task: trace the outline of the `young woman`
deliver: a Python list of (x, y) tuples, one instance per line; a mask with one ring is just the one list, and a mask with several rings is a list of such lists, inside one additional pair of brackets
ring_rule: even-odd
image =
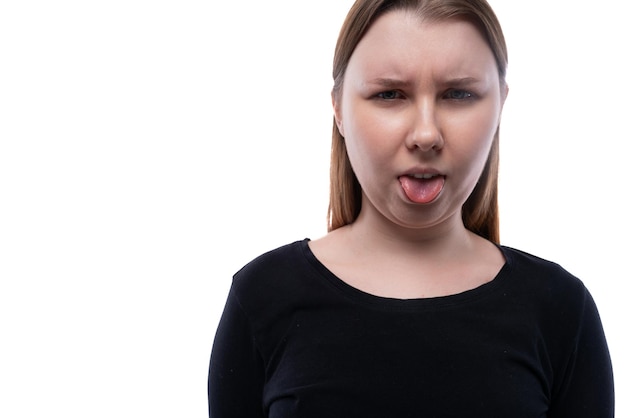
[(236, 274), (214, 344), (209, 375), (209, 409), (212, 418), (233, 417), (461, 417), (612, 417), (615, 406), (610, 358), (597, 308), (583, 283), (555, 264), (499, 244), (497, 196), (498, 136), (500, 116), (508, 91), (506, 80), (507, 53), (502, 31), (492, 10), (484, 0), (357, 0), (347, 17), (336, 45), (332, 99), (335, 117), (332, 152), (329, 233), (319, 240), (301, 240), (258, 257)]

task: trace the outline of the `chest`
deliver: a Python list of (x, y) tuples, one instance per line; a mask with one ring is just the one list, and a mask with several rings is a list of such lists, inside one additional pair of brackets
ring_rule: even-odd
[(533, 330), (525, 327), (523, 319), (492, 317), (480, 312), (379, 312), (356, 309), (330, 310), (314, 309), (296, 313), (288, 330), (272, 349), (271, 359), (267, 365), (264, 404), (271, 418), (300, 417), (335, 417), (358, 416), (363, 418), (387, 416), (400, 417), (453, 417), (466, 416), (495, 417), (544, 417), (548, 407), (550, 378), (540, 340)]

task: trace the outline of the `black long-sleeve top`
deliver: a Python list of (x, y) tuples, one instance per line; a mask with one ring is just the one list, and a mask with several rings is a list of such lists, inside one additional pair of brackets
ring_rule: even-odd
[(337, 278), (314, 257), (306, 239), (280, 248), (256, 258), (235, 275), (211, 354), (208, 391), (210, 418), (349, 418), (418, 418), (478, 417), (483, 418), (607, 418), (615, 416), (612, 367), (604, 333), (595, 303), (582, 282), (555, 264), (507, 247), (500, 247), (507, 262), (492, 281), (472, 290), (451, 296), (404, 300), (378, 297), (359, 291)]

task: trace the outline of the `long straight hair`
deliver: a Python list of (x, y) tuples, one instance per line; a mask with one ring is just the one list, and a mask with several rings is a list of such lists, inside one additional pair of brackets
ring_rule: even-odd
[[(339, 34), (334, 55), (333, 74), (334, 84), (332, 93), (336, 102), (340, 101), (345, 72), (349, 61), (356, 47), (375, 20), (383, 14), (393, 10), (404, 10), (413, 11), (425, 20), (440, 21), (455, 18), (464, 19), (474, 24), (484, 36), (495, 58), (502, 88), (504, 89), (508, 59), (506, 44), (502, 30), (494, 11), (485, 0), (357, 0), (349, 11)], [(344, 139), (334, 120), (332, 135), (330, 174), (330, 198), (327, 221), (328, 232), (354, 222), (361, 211), (362, 191), (349, 160)], [(462, 208), (462, 219), (467, 229), (495, 243), (499, 243), (498, 180), (499, 152), (499, 125), (492, 142), (489, 155), (482, 173), (474, 189)]]

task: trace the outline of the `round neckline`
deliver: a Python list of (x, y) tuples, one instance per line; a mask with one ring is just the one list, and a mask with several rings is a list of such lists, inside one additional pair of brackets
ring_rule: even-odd
[(493, 279), (477, 287), (462, 292), (449, 295), (420, 298), (410, 298), (404, 299), (380, 296), (366, 292), (351, 285), (344, 281), (327, 268), (315, 255), (309, 245), (310, 238), (306, 238), (300, 242), (303, 255), (313, 269), (324, 278), (324, 282), (328, 284), (334, 289), (350, 299), (354, 302), (372, 307), (393, 310), (425, 310), (450, 309), (470, 303), (476, 303), (494, 293), (504, 282), (511, 267), (511, 259), (505, 247), (495, 244), (502, 254), (505, 260), (503, 265)]

